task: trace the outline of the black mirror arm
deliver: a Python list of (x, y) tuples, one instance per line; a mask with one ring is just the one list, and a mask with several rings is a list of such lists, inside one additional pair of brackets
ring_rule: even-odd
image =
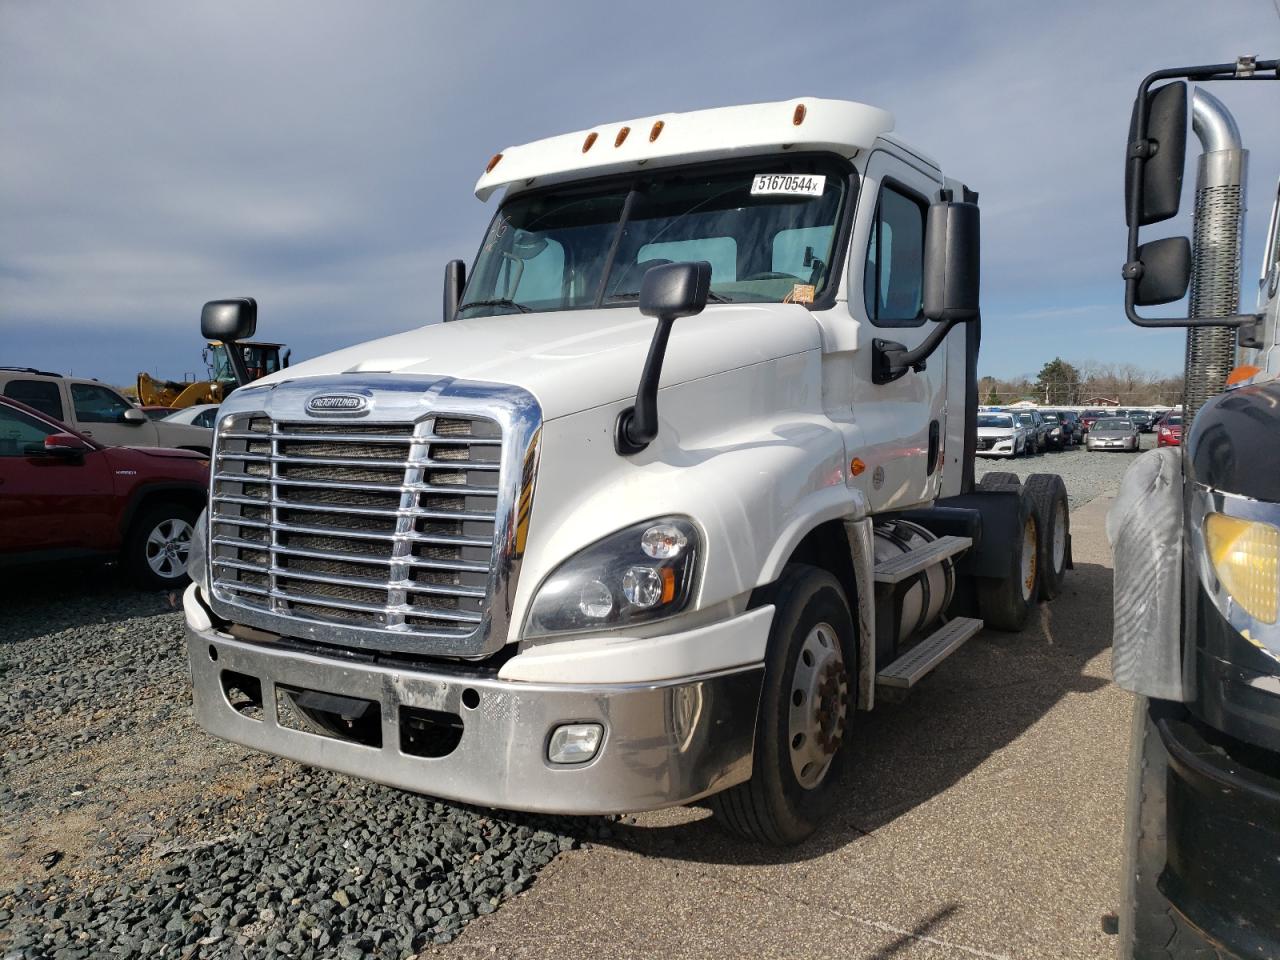
[(628, 455), (643, 451), (658, 435), (657, 393), (670, 332), (675, 316), (660, 316), (658, 320), (642, 374), (635, 405), (621, 411), (615, 425), (615, 448), (619, 455)]
[(976, 315), (972, 317), (952, 317), (938, 323), (933, 331), (915, 349), (909, 349), (903, 344), (876, 338), (872, 342), (872, 379), (875, 384), (887, 384), (900, 378), (910, 370), (921, 371), (925, 369), (926, 361), (956, 325), (978, 319)]
[(238, 341), (230, 340), (223, 341), (236, 383), (237, 387), (245, 386), (251, 381), (248, 368)]

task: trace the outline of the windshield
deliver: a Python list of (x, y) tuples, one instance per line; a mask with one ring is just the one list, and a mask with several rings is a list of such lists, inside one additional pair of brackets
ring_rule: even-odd
[(1099, 431), (1106, 431), (1110, 430), (1121, 431), (1129, 430), (1133, 429), (1131, 422), (1123, 419), (1118, 419), (1111, 418), (1099, 420), (1095, 425), (1095, 429)]
[(1034, 416), (1030, 413), (1021, 413), (1017, 415), (1019, 423), (1026, 425), (1034, 423)]
[(1013, 428), (1012, 418), (1007, 415), (980, 414), (977, 419), (977, 424), (979, 428), (987, 427), (996, 428)]
[(834, 159), (767, 157), (732, 167), (698, 167), (654, 172), (632, 179), (556, 188), (513, 197), (496, 213), (479, 253), (458, 312), (458, 318), (587, 308), (635, 302), (646, 270), (665, 263), (704, 260), (712, 264), (711, 300), (718, 302), (813, 302), (836, 279), (831, 276), (837, 229), (846, 198), (847, 176)]
[(1059, 422), (1060, 417), (1058, 413), (1052, 412), (1042, 412), (1041, 416), (1043, 420), (1055, 423)]

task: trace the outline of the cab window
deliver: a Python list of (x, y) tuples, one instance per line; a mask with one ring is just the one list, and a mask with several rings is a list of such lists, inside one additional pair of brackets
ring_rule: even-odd
[(72, 383), (71, 388), (71, 396), (77, 420), (82, 423), (122, 423), (123, 416), (131, 407), (121, 396), (106, 388), (92, 384)]
[(63, 408), (58, 383), (50, 380), (16, 379), (11, 381), (5, 386), (4, 395), (20, 402), (58, 420), (63, 420)]
[(45, 437), (57, 432), (54, 428), (6, 406), (0, 406), (0, 457), (14, 458), (26, 456), (25, 448), (31, 444), (42, 446)]
[(880, 326), (911, 326), (923, 323), (922, 304), (925, 208), (924, 202), (886, 184), (881, 191), (870, 238), (864, 272), (864, 296), (868, 317)]

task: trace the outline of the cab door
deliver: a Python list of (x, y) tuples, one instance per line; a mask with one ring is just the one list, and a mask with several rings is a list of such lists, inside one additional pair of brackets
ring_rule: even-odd
[(939, 171), (888, 144), (877, 148), (869, 158), (861, 187), (854, 230), (851, 237), (848, 306), (859, 327), (854, 364), (852, 415), (859, 439), (859, 449), (850, 451), (866, 464), (858, 479), (873, 512), (907, 507), (934, 499), (939, 493), (946, 421), (948, 350), (955, 331), (928, 359), (924, 371), (911, 371), (889, 384), (875, 384), (872, 377), (874, 339), (892, 341), (913, 349), (934, 330), (922, 311), (924, 237), (927, 210), (943, 184)]
[(135, 408), (116, 392), (99, 383), (69, 382), (70, 399), (76, 427), (80, 432), (102, 444), (110, 446), (130, 446), (153, 447), (158, 445), (158, 432), (155, 424), (145, 417), (137, 421), (125, 420), (125, 414)]

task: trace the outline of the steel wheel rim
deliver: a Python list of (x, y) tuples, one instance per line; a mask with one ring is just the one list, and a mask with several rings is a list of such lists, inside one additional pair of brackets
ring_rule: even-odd
[(1035, 582), (1037, 563), (1037, 554), (1036, 531), (1034, 519), (1029, 517), (1024, 525), (1021, 565), (1021, 590), (1024, 601), (1030, 601)]
[(1055, 505), (1053, 517), (1054, 528), (1053, 533), (1053, 561), (1055, 573), (1062, 571), (1065, 563), (1067, 535), (1066, 530), (1067, 526), (1066, 505), (1060, 499)]
[(824, 780), (843, 739), (848, 709), (847, 683), (842, 652), (838, 634), (830, 624), (822, 621), (811, 629), (797, 655), (789, 692), (789, 711), (786, 746), (794, 775), (802, 788), (814, 789)]
[(147, 538), (145, 546), (146, 561), (153, 574), (166, 579), (175, 579), (185, 573), (193, 529), (188, 522), (180, 518), (171, 518), (160, 522), (152, 529)]

